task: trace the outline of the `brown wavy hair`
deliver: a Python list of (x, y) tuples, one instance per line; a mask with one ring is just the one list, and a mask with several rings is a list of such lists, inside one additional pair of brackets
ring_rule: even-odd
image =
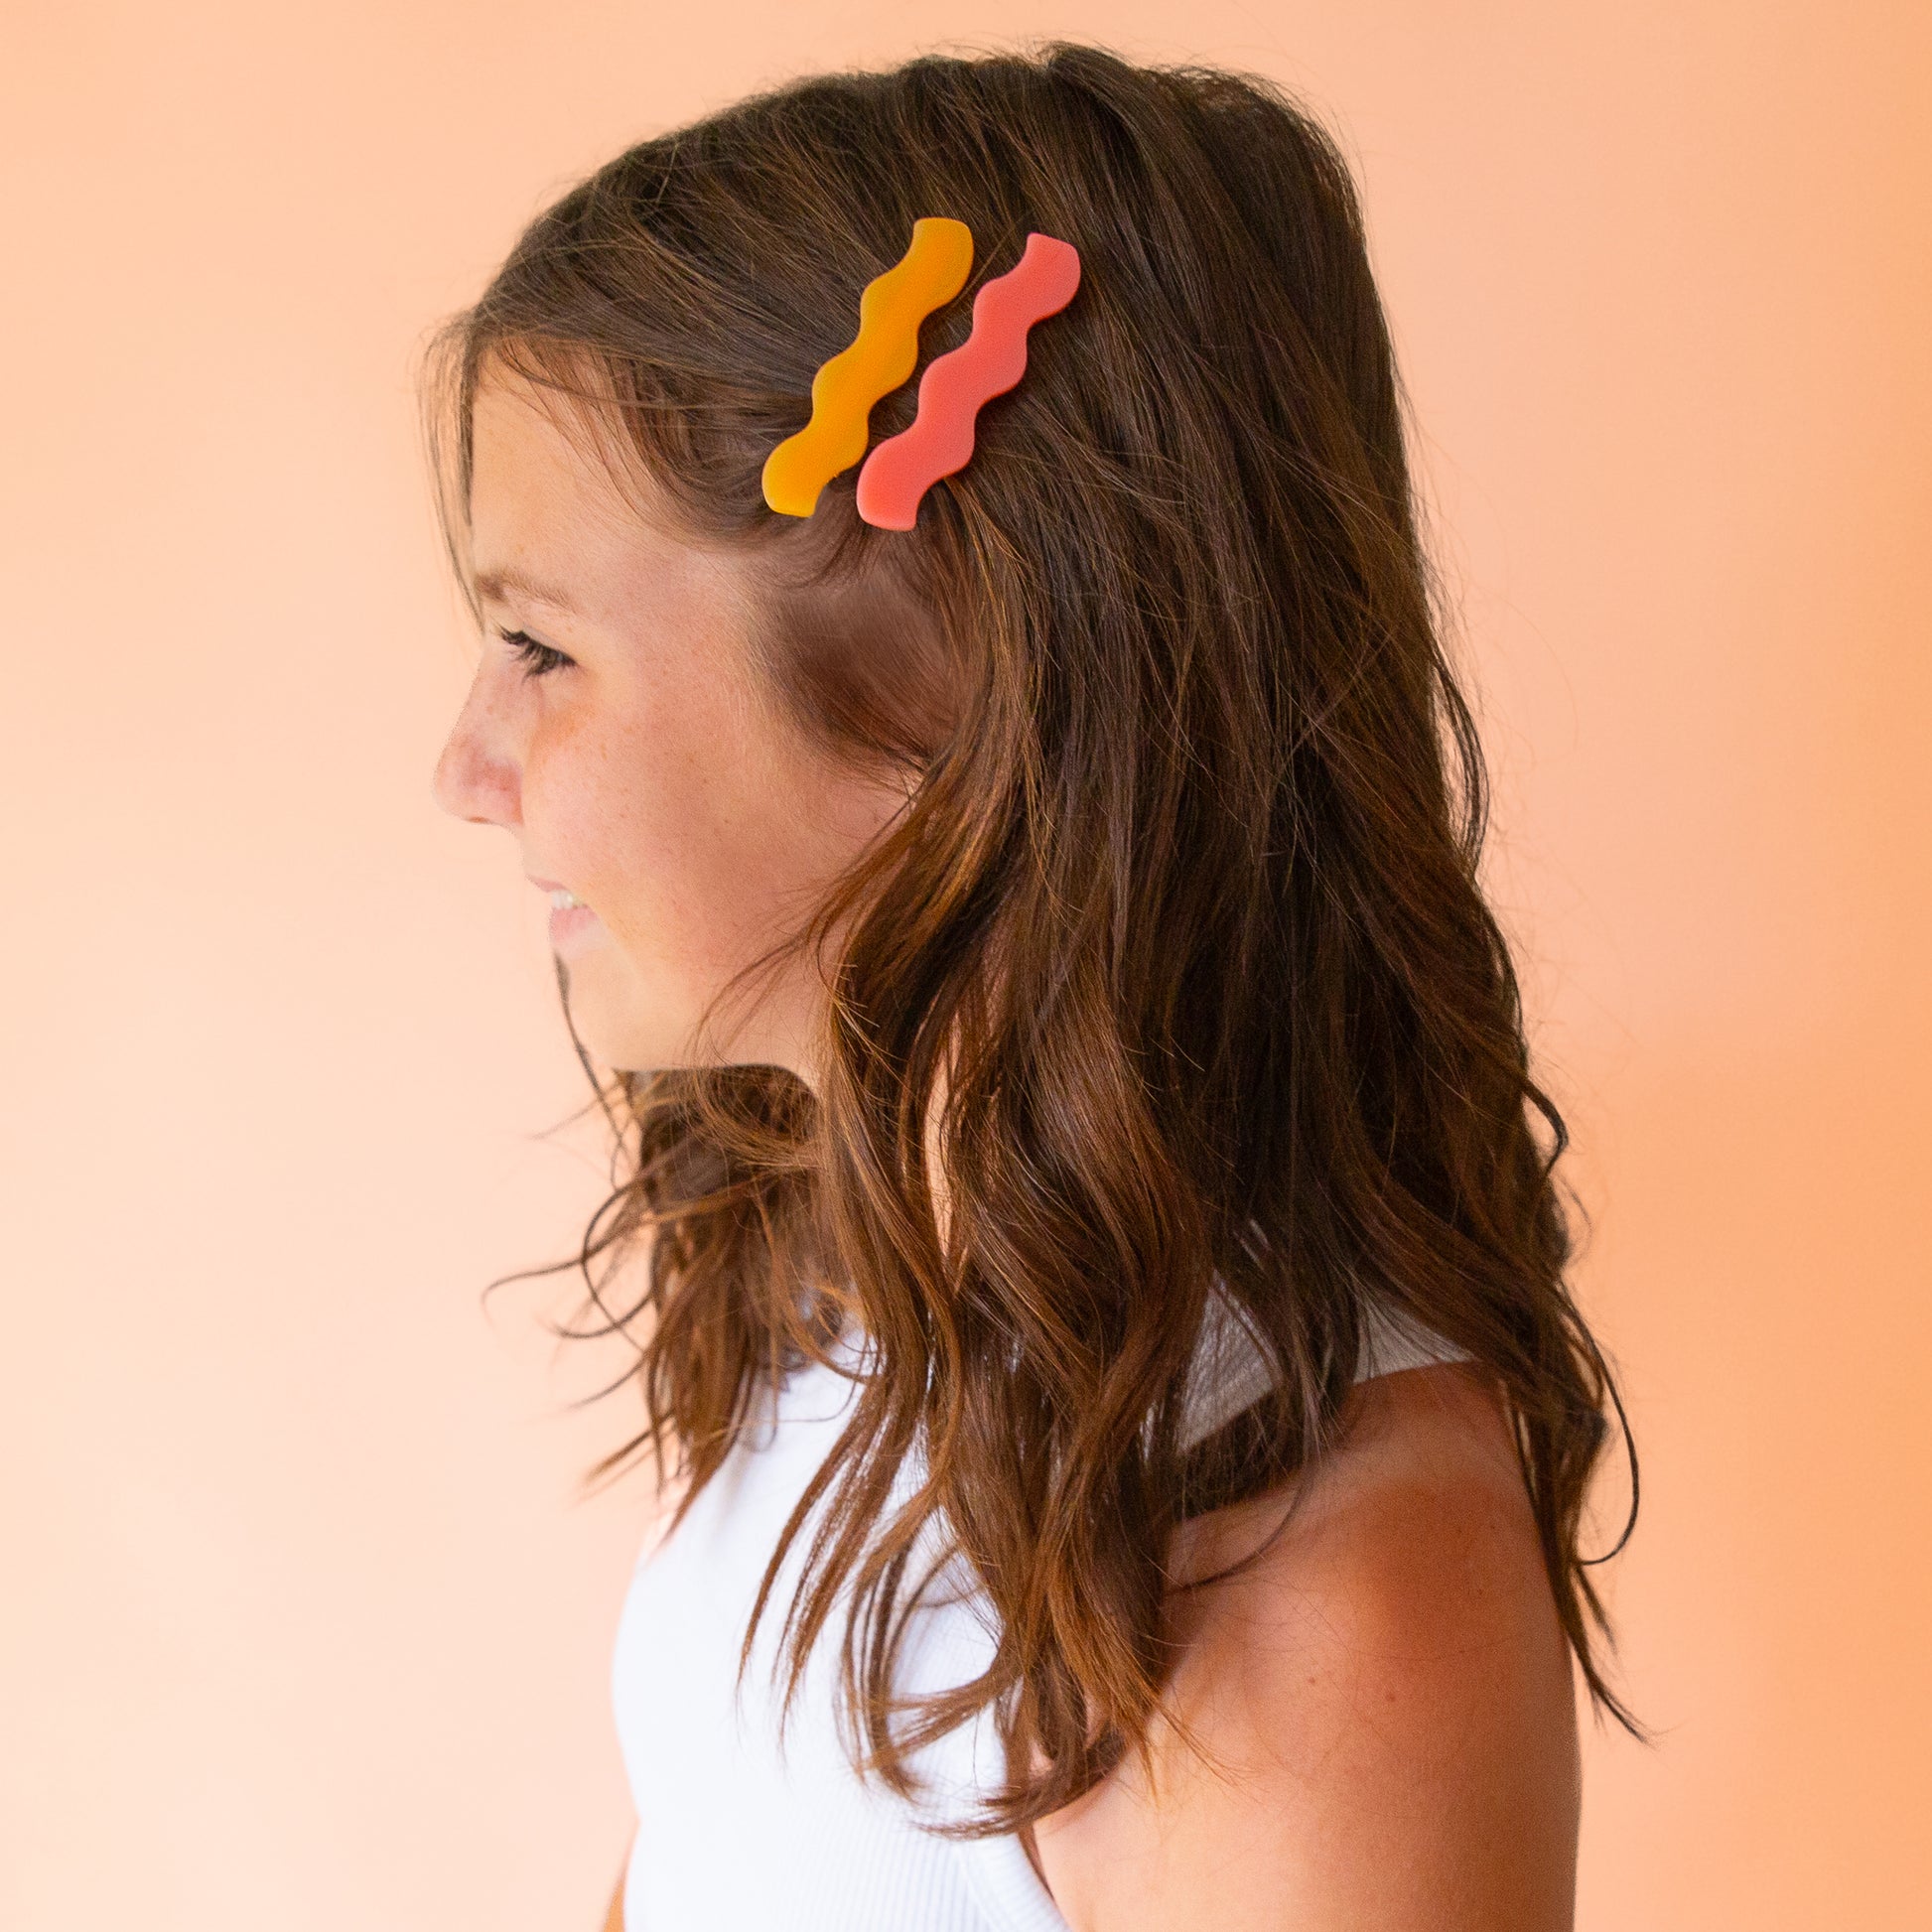
[[(436, 338), (425, 384), (446, 536), (466, 585), (471, 404), (491, 369), (548, 386), (639, 466), (694, 535), (738, 544), (763, 589), (758, 659), (801, 726), (833, 757), (904, 779), (906, 803), (808, 924), (758, 963), (808, 948), (827, 984), (819, 1079), (742, 1063), (590, 1074), (617, 1136), (616, 1183), (575, 1257), (601, 1310), (634, 1341), (644, 1426), (593, 1472), (608, 1476), (647, 1451), (696, 1498), (772, 1383), (856, 1322), (876, 1352), (844, 1433), (772, 1551), (745, 1656), (787, 1549), (811, 1532), (782, 1632), (789, 1691), (844, 1603), (840, 1715), (858, 1761), (906, 1793), (914, 1749), (992, 1705), (1010, 1771), (965, 1829), (1012, 1832), (1072, 1801), (1147, 1736), (1168, 1677), (1169, 1540), (1182, 1520), (1277, 1487), (1332, 1445), (1371, 1304), (1414, 1317), (1464, 1349), (1502, 1393), (1557, 1608), (1597, 1710), (1639, 1728), (1601, 1672), (1608, 1625), (1579, 1541), (1587, 1488), (1619, 1404), (1609, 1368), (1565, 1287), (1570, 1230), (1553, 1173), (1566, 1131), (1531, 1074), (1510, 952), (1477, 885), (1486, 791), (1475, 728), (1443, 649), (1451, 614), (1419, 536), (1400, 386), (1348, 166), (1318, 122), (1268, 79), (1200, 67), (1138, 67), (1094, 46), (1057, 43), (799, 79), (629, 149), (533, 221), (480, 300)], [(965, 219), (980, 245), (972, 283), (921, 332), (922, 361), (964, 341), (977, 283), (1014, 265), (1030, 228), (1073, 241), (1084, 268), (1073, 304), (1033, 332), (1024, 380), (981, 412), (973, 460), (930, 491), (909, 534), (865, 525), (847, 472), (802, 521), (764, 507), (761, 463), (806, 417), (813, 371), (852, 338), (858, 296), (931, 212)], [(939, 1700), (897, 1697), (894, 1665), (935, 1525), (998, 1609), (998, 1650), (983, 1678)], [(1272, 1394), (1189, 1451), (1182, 1396), (1216, 1282), (1270, 1356)], [(874, 410), (875, 439), (910, 422), (912, 381)], [(892, 1497), (902, 1463), (925, 1478), (902, 1508)]]

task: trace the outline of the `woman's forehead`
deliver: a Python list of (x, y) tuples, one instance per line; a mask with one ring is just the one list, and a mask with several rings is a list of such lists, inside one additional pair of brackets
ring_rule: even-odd
[(571, 419), (569, 398), (558, 402), (524, 381), (502, 380), (478, 390), (474, 417), (470, 517), (470, 574), (479, 601), (622, 626), (690, 610), (692, 599), (711, 605), (751, 593), (746, 561), (690, 538), (661, 506), (662, 496), (641, 477), (621, 480)]

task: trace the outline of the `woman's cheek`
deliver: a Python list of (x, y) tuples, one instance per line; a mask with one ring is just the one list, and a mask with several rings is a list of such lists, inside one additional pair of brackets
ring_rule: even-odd
[[(682, 966), (709, 952), (706, 872), (688, 800), (657, 782), (649, 767), (616, 747), (604, 747), (591, 756), (556, 761), (534, 786), (543, 827), (532, 826), (535, 852), (589, 904), (617, 942), (640, 967), (655, 973), (674, 963)], [(723, 888), (723, 876), (714, 876), (714, 887)]]

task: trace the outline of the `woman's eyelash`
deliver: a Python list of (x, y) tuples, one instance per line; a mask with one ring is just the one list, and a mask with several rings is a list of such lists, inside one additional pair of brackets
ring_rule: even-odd
[(574, 662), (568, 656), (518, 630), (497, 632), (503, 641), (509, 645), (529, 677), (539, 677)]

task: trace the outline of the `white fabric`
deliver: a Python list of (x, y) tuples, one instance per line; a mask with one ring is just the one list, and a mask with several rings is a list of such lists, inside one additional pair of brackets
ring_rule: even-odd
[[(962, 1814), (995, 1778), (1001, 1761), (990, 1713), (943, 1738), (919, 1761), (930, 1795), (916, 1809), (853, 1770), (833, 1719), (841, 1613), (813, 1653), (779, 1748), (770, 1666), (803, 1552), (797, 1544), (778, 1580), (741, 1689), (738, 1652), (759, 1579), (785, 1519), (842, 1429), (857, 1384), (837, 1366), (813, 1365), (793, 1375), (671, 1536), (639, 1557), (622, 1609), (611, 1672), (616, 1724), (639, 1823), (624, 1888), (625, 1932), (1066, 1932), (1065, 1923), (1015, 1836), (950, 1841), (920, 1828), (919, 1818)], [(969, 1681), (993, 1653), (991, 1605), (956, 1577), (950, 1596), (915, 1611), (901, 1683), (918, 1692)], [(1270, 1378), (1253, 1340), (1217, 1296), (1189, 1393), (1187, 1438), (1194, 1441), (1264, 1393)], [(1460, 1355), (1442, 1339), (1381, 1319), (1365, 1338), (1357, 1379)]]

